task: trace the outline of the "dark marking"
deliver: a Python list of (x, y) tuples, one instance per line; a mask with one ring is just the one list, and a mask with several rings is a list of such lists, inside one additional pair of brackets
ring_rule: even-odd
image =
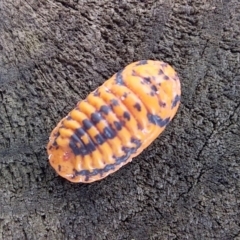
[(164, 77), (164, 80), (169, 80), (169, 78), (166, 74)]
[(125, 99), (128, 95), (129, 94), (125, 92), (123, 95), (123, 96)]
[(151, 84), (151, 78), (149, 77), (144, 77), (143, 80), (145, 83), (150, 84)]
[(54, 134), (54, 136), (56, 139), (59, 135), (60, 137), (60, 133), (58, 132)]
[(137, 139), (133, 138), (132, 137), (131, 142), (136, 144), (136, 147), (131, 148), (123, 147), (122, 148), (123, 152), (124, 150), (125, 155), (118, 157), (113, 156), (115, 160), (115, 163), (106, 165), (104, 168), (100, 169), (95, 169), (91, 172), (88, 170), (82, 170), (78, 172), (79, 171), (74, 170), (74, 174), (73, 178), (76, 176), (80, 175), (85, 176), (85, 181), (88, 181), (90, 177), (100, 174), (100, 176), (103, 176), (103, 174), (110, 171), (115, 169), (117, 165), (119, 165), (127, 161), (131, 155), (131, 154), (136, 153), (137, 149), (141, 146), (141, 141)]
[(124, 85), (124, 81), (122, 75), (123, 70), (119, 70), (121, 71), (118, 71), (116, 75), (116, 79), (115, 80), (118, 85)]
[(58, 170), (60, 173), (61, 169), (61, 165), (58, 165)]
[(80, 138), (85, 134), (87, 133), (82, 129), (84, 128), (79, 128), (75, 130), (75, 134)]
[(135, 138), (131, 138), (131, 143), (137, 144), (136, 145), (137, 150), (141, 145), (141, 141)]
[(89, 139), (89, 143), (84, 146), (88, 149), (88, 154), (91, 154), (94, 150), (95, 152), (96, 148), (94, 144), (91, 139)]
[[(86, 118), (83, 122), (84, 128), (80, 128), (76, 129), (73, 135), (71, 136), (69, 146), (75, 155), (79, 155), (84, 156), (90, 154), (94, 151), (96, 150), (95, 144), (94, 143), (91, 139), (89, 135), (85, 132), (85, 129), (89, 129), (89, 125), (93, 126), (92, 123), (87, 119)], [(83, 143), (85, 142), (80, 138), (86, 134), (88, 138), (88, 143)], [(91, 124), (89, 124), (90, 122)]]
[(88, 181), (91, 176), (94, 176), (100, 174), (102, 177), (103, 173), (108, 172), (115, 169), (115, 164), (109, 164), (107, 165), (102, 169), (96, 169), (91, 172), (88, 170), (83, 170), (79, 171), (79, 172), (75, 170), (73, 178), (76, 176), (80, 175), (85, 176), (85, 181)]
[(71, 137), (70, 141), (69, 146), (75, 155), (79, 155), (83, 156), (91, 154), (92, 152), (96, 150), (96, 148), (94, 144), (91, 140), (92, 139), (89, 139), (89, 143), (85, 144), (86, 145), (79, 147), (77, 144), (80, 142), (76, 142), (74, 138), (73, 140)]
[(71, 138), (75, 143), (81, 144), (81, 146), (84, 146), (84, 143), (82, 141), (80, 135), (79, 137), (76, 133), (72, 135)]
[(160, 107), (165, 108), (166, 107), (166, 103), (164, 102), (159, 101), (159, 103)]
[(112, 98), (111, 103), (113, 106), (118, 106), (119, 104), (118, 100), (114, 99), (113, 100)]
[(139, 103), (135, 103), (134, 108), (136, 108), (140, 113), (141, 109), (141, 105)]
[(163, 75), (164, 73), (162, 69), (160, 69), (158, 73), (158, 75)]
[(131, 116), (126, 110), (123, 115), (123, 117), (129, 121)]
[(122, 129), (122, 124), (120, 122), (116, 121), (114, 121), (114, 125), (118, 132), (119, 131)]
[(103, 134), (106, 138), (107, 139), (112, 139), (116, 137), (116, 133), (115, 130), (110, 127), (105, 127), (103, 130)]
[(66, 119), (67, 120), (72, 120), (71, 116), (67, 116)]
[(175, 108), (177, 104), (180, 100), (180, 96), (178, 95), (176, 95), (172, 103), (171, 109), (172, 108), (173, 110), (174, 106)]
[[(108, 164), (110, 165), (106, 165), (105, 170), (107, 172), (111, 170), (114, 170), (115, 169), (115, 165), (113, 164)], [(102, 175), (103, 175), (103, 174), (102, 173)]]
[(157, 92), (158, 90), (156, 86), (154, 85), (152, 85), (151, 88), (154, 92)]
[(137, 126), (138, 130), (143, 130), (143, 128), (140, 123), (137, 123)]
[(170, 122), (170, 118), (162, 119), (157, 115), (155, 115), (148, 113), (148, 120), (152, 123), (159, 126), (160, 127), (164, 127)]
[(135, 149), (136, 148), (131, 148), (123, 146), (122, 149), (122, 150), (125, 154), (125, 156), (128, 155), (130, 156), (131, 153), (134, 153)]
[(94, 137), (98, 145), (100, 145), (104, 143), (105, 141), (101, 134), (98, 134)]
[(110, 114), (111, 108), (109, 106), (105, 105), (103, 105), (102, 107), (101, 105), (100, 112), (101, 112), (107, 115), (109, 112)]
[(149, 63), (148, 62), (147, 60), (143, 60), (139, 61), (136, 65), (137, 66), (141, 65), (145, 65)]
[(91, 114), (91, 118), (90, 118), (92, 123), (94, 124), (98, 124), (100, 121), (104, 120), (101, 115), (100, 113), (96, 112)]
[(92, 126), (93, 128), (93, 126), (92, 122), (87, 119), (85, 119), (82, 121), (84, 129), (87, 130), (89, 130)]
[(54, 147), (58, 147), (58, 145), (56, 141), (56, 137), (52, 145)]
[(137, 75), (135, 70), (132, 70), (132, 76), (139, 76)]

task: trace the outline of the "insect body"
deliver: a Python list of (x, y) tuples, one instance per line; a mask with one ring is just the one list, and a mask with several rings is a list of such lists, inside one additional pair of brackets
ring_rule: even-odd
[(72, 182), (83, 182), (88, 183), (99, 180), (116, 171), (143, 151), (165, 128), (175, 115), (180, 103), (181, 88), (178, 76), (172, 67), (162, 61), (142, 60), (129, 65), (114, 75), (101, 86), (87, 96), (85, 100), (80, 101), (74, 109), (64, 118), (60, 122), (52, 132), (50, 138), (47, 148), (50, 163), (59, 175), (67, 179)]

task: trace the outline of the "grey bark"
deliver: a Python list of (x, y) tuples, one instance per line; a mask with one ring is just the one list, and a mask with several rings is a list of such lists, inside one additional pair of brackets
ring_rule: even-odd
[[(240, 46), (240, 4), (238, 0), (183, 1), (179, 0), (118, 1), (96, 0), (91, 1), (53, 0), (20, 1), (0, 0), (0, 201), (0, 239), (141, 239), (240, 239)], [(182, 103), (178, 114), (162, 135), (146, 150), (129, 164), (114, 174), (101, 181), (89, 185), (83, 184), (72, 184), (57, 176), (48, 163), (46, 149), (49, 135), (54, 126), (83, 98), (117, 71), (129, 63), (141, 59), (160, 59), (169, 63), (178, 71), (182, 84)]]

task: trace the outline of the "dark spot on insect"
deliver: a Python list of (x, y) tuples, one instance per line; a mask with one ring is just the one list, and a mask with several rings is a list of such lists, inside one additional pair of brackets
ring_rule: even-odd
[(151, 78), (149, 77), (144, 77), (143, 79), (144, 83), (149, 84), (151, 84)]
[(82, 136), (86, 134), (86, 133), (83, 128), (79, 128), (75, 130), (75, 135), (76, 133), (77, 137), (81, 138)]
[(111, 170), (114, 170), (115, 168), (115, 164), (110, 164), (105, 167), (105, 171), (107, 172)]
[(163, 108), (167, 107), (166, 106), (166, 103), (159, 101), (159, 106)]
[(163, 75), (164, 73), (162, 69), (160, 69), (158, 73), (158, 75)]
[(148, 113), (148, 114), (147, 116), (149, 121), (154, 124), (159, 126), (160, 127), (164, 127), (169, 123), (170, 119), (170, 118), (163, 119), (161, 118), (157, 115), (155, 115)]
[(87, 130), (89, 130), (92, 126), (93, 128), (93, 126), (92, 122), (87, 119), (86, 119), (82, 121), (84, 129)]
[(94, 137), (98, 145), (100, 145), (104, 143), (105, 141), (102, 135), (100, 134), (98, 134)]
[(58, 165), (58, 170), (60, 173), (61, 169), (61, 165)]
[(154, 96), (156, 93), (152, 91), (150, 93), (151, 96)]
[(135, 138), (131, 138), (131, 143), (134, 143), (136, 145), (136, 149), (138, 149), (141, 145), (141, 141)]
[(52, 145), (47, 149), (50, 150), (51, 150), (53, 146)]
[(131, 116), (130, 115), (126, 110), (123, 115), (123, 117), (129, 121)]
[(96, 150), (96, 148), (94, 144), (90, 138), (88, 139), (89, 141), (89, 143), (83, 145), (82, 141), (80, 140), (81, 145), (79, 148), (79, 143), (76, 138), (71, 137), (70, 140), (69, 146), (75, 155), (79, 155), (83, 156), (91, 154), (92, 152)]
[(58, 132), (54, 134), (54, 136), (56, 139), (59, 135), (60, 137), (60, 133)]
[(137, 126), (138, 130), (143, 130), (142, 125), (141, 127), (140, 123), (137, 123)]
[(141, 141), (137, 139), (133, 138), (131, 140), (132, 143), (136, 144), (136, 147), (130, 148), (126, 147), (122, 147), (122, 149), (125, 154), (124, 156), (118, 157), (113, 156), (114, 160), (115, 158), (115, 163), (106, 165), (104, 168), (100, 169), (94, 169), (94, 170), (90, 172), (89, 170), (82, 170), (78, 172), (79, 171), (74, 170), (74, 177), (80, 175), (85, 176), (85, 181), (88, 181), (91, 176), (94, 176), (100, 174), (102, 177), (105, 172), (108, 172), (115, 169), (117, 165), (127, 161), (131, 155), (132, 154), (136, 152), (137, 150), (141, 145)]
[(118, 85), (124, 85), (124, 81), (122, 75), (123, 70), (122, 70), (118, 71), (118, 73), (116, 75), (116, 79), (115, 80)]
[(57, 147), (58, 145), (56, 141), (56, 139), (55, 139), (52, 145), (53, 147)]
[(103, 105), (102, 107), (101, 105), (100, 112), (101, 112), (107, 115), (109, 112), (110, 114), (111, 108), (109, 106), (105, 105)]
[(106, 139), (114, 139), (112, 138), (116, 137), (116, 133), (115, 130), (110, 127), (105, 127), (103, 130), (103, 134)]
[(91, 176), (94, 176), (100, 174), (102, 177), (104, 172), (109, 172), (110, 170), (114, 170), (115, 168), (115, 164), (109, 164), (107, 165), (102, 169), (94, 169), (94, 170), (90, 172), (89, 170), (83, 170), (79, 171), (79, 172), (75, 170), (75, 174), (73, 175), (77, 176), (80, 175), (85, 176), (85, 181), (88, 181)]
[(169, 80), (169, 78), (166, 74), (164, 77), (164, 80)]
[(125, 98), (129, 95), (125, 92), (124, 94), (123, 94), (124, 99)]
[(175, 106), (176, 107), (177, 104), (180, 100), (180, 96), (178, 95), (176, 95), (172, 103), (172, 108), (171, 106), (172, 110)]
[(120, 122), (116, 121), (114, 121), (114, 125), (117, 130), (120, 131), (122, 128), (122, 126)]
[(135, 103), (134, 108), (135, 108), (139, 111), (141, 111), (141, 105), (139, 103)]
[(93, 142), (90, 140), (90, 142), (84, 146), (88, 149), (88, 153), (89, 151), (88, 155), (89, 154), (96, 150), (96, 148)]
[(78, 134), (73, 134), (71, 137), (71, 141), (72, 139), (75, 143), (79, 143), (77, 144), (83, 146), (84, 144), (81, 139), (82, 138), (77, 135)]
[(154, 85), (152, 85), (151, 88), (154, 92), (157, 92), (158, 90), (156, 86)]
[(111, 102), (112, 106), (118, 106), (119, 104), (118, 100), (114, 99), (112, 99)]
[[(127, 147), (123, 146), (122, 149), (122, 150), (125, 154), (124, 157), (128, 156), (128, 157), (132, 154), (136, 152), (137, 148), (132, 147), (132, 148)], [(116, 162), (120, 161), (118, 160), (122, 161), (123, 160), (119, 160), (122, 158), (117, 158)]]
[(136, 65), (137, 66), (141, 65), (145, 65), (149, 63), (148, 62), (147, 60), (143, 60), (139, 61)]
[(96, 112), (91, 114), (91, 118), (90, 118), (92, 123), (94, 124), (98, 124), (99, 122), (103, 120), (103, 119), (100, 113)]

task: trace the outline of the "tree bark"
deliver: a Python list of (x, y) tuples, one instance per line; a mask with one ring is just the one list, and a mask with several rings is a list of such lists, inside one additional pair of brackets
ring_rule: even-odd
[[(240, 4), (238, 0), (183, 1), (179, 0), (117, 1), (97, 0), (93, 1), (55, 0), (32, 0), (24, 1), (0, 0), (0, 192), (0, 239), (101, 239), (142, 239), (240, 239), (240, 59)], [(149, 147), (129, 164), (114, 174), (99, 182), (91, 184), (73, 184), (56, 175), (48, 162), (46, 147), (51, 130), (77, 103), (116, 72), (129, 63), (141, 59), (160, 59), (172, 65), (178, 71), (182, 84), (182, 103), (178, 114), (162, 135)]]

